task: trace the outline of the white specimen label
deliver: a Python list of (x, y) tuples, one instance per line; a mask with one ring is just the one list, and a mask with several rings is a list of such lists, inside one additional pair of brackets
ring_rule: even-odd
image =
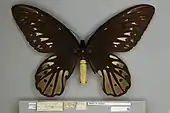
[(119, 107), (113, 106), (115, 107), (111, 107), (111, 112), (130, 112), (130, 107), (125, 107), (121, 106)]
[(47, 101), (43, 102), (37, 102), (37, 111), (63, 111), (63, 102), (57, 101)]
[(76, 110), (86, 110), (87, 108), (87, 103), (85, 102), (77, 102), (76, 106)]

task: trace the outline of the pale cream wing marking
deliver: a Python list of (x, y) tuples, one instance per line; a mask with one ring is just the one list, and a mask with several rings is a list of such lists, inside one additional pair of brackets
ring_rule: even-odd
[[(44, 69), (43, 71), (39, 72), (36, 76), (40, 79), (45, 78), (43, 77), (48, 76), (47, 73), (48, 73), (52, 70), (50, 69)], [(43, 68), (42, 67), (42, 69), (43, 69)]]
[(119, 95), (123, 93), (122, 89), (121, 88), (117, 82), (116, 81), (114, 77), (113, 78), (114, 74), (113, 76), (111, 72), (109, 72), (109, 75), (111, 79), (111, 83), (115, 92), (116, 95)]
[(62, 78), (63, 74), (63, 70), (60, 70), (60, 72), (58, 74), (56, 86), (54, 92), (54, 94), (60, 94), (62, 90), (63, 86), (62, 85), (63, 79), (62, 81), (63, 77)]
[(39, 88), (40, 88), (43, 93), (52, 75), (52, 73), (50, 74), (44, 78), (39, 81), (37, 85), (38, 87)]
[(65, 88), (66, 82), (66, 78), (69, 74), (70, 73), (66, 70), (64, 73), (63, 81), (63, 85)]
[(103, 79), (104, 83), (105, 89), (107, 93), (112, 94), (114, 94), (114, 92), (111, 85), (112, 85), (109, 80), (107, 71), (105, 70), (103, 70), (104, 77), (104, 81)]
[(56, 78), (57, 73), (56, 72), (53, 76), (51, 81), (48, 85), (45, 91), (44, 90), (44, 94), (48, 95), (52, 95), (53, 93), (53, 89), (54, 91)]
[(122, 89), (123, 89), (125, 92), (128, 86), (129, 88), (129, 83), (122, 77), (115, 73), (114, 74), (115, 76), (119, 82), (119, 84), (120, 84)]

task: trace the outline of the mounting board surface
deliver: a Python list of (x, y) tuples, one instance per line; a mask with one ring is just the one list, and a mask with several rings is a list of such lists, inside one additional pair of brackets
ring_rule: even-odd
[(56, 101), (42, 100), (40, 101), (20, 101), (19, 104), (19, 113), (52, 113), (56, 112), (69, 113), (146, 113), (145, 105), (145, 101)]

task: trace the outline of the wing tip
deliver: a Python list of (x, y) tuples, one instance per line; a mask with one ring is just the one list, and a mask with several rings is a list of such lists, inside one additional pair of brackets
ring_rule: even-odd
[(149, 10), (154, 13), (155, 11), (155, 6), (150, 4), (140, 4), (138, 5), (134, 6), (136, 7), (143, 8), (143, 7), (151, 9)]
[(13, 5), (11, 9), (14, 10), (23, 6), (25, 6), (25, 4), (16, 4), (14, 5)]
[(24, 4), (16, 4), (12, 6), (11, 9), (12, 11), (16, 11), (20, 9), (24, 9), (29, 8), (35, 9), (35, 7), (30, 5)]
[(16, 12), (21, 8), (24, 6), (28, 6), (24, 4), (16, 4), (12, 6), (11, 9), (11, 10), (14, 16), (15, 12)]

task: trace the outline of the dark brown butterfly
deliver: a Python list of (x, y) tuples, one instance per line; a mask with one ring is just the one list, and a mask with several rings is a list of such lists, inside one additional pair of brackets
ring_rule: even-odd
[(46, 96), (51, 97), (62, 94), (65, 88), (66, 82), (71, 75), (75, 67), (78, 62), (80, 63), (80, 80), (82, 84), (86, 84), (86, 62), (88, 62), (94, 72), (99, 74), (101, 78), (102, 82), (102, 87), (105, 93), (105, 94), (115, 96), (115, 97), (123, 95), (127, 92), (131, 85), (131, 79), (130, 74), (126, 65), (123, 61), (113, 54), (113, 52), (125, 52), (131, 50), (137, 43), (146, 29), (152, 18), (155, 10), (153, 6), (145, 4), (137, 5), (129, 8), (109, 19), (109, 20), (96, 30), (94, 34), (90, 38), (86, 45), (84, 40), (78, 41), (69, 29), (63, 24), (50, 15), (43, 11), (39, 9), (28, 5), (20, 4), (12, 7), (12, 13), (15, 20), (21, 30), (25, 36), (27, 40), (32, 47), (39, 52), (46, 53), (54, 53), (44, 61), (39, 67), (36, 73), (35, 78), (35, 83), (36, 87), (42, 95)]

